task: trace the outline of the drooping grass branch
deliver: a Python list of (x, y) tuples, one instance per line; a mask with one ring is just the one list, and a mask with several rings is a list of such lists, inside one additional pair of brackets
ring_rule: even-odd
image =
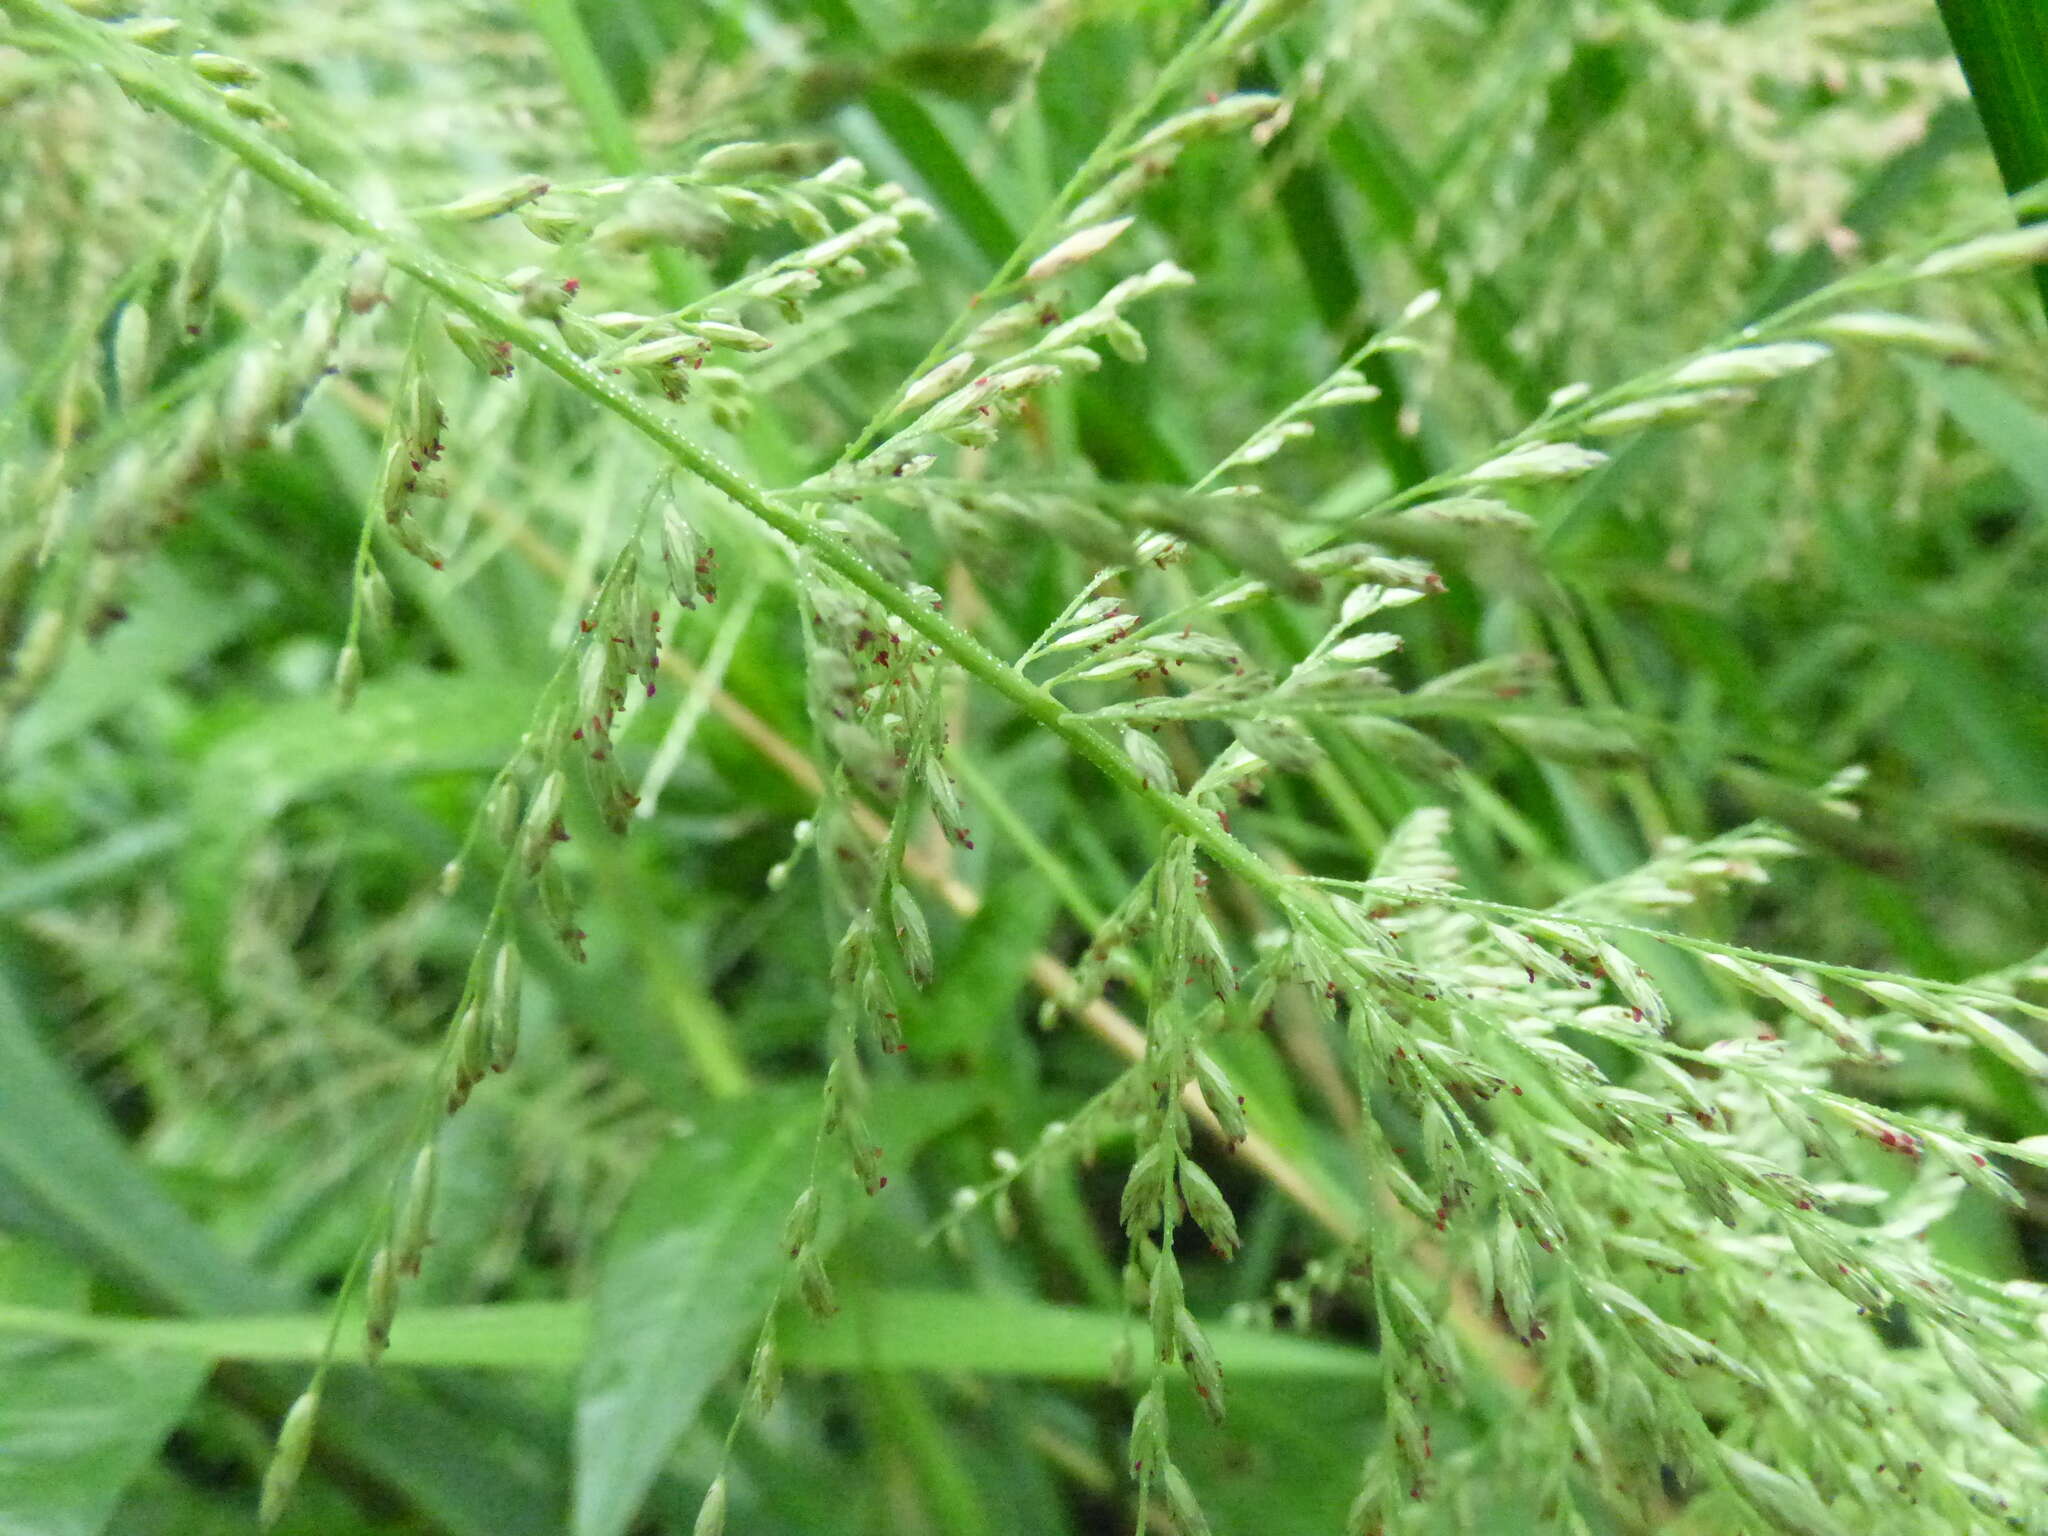
[(680, 432), (657, 405), (623, 388), (582, 360), (544, 328), (505, 310), (493, 285), (429, 250), (418, 240), (363, 213), (345, 194), (212, 100), (162, 60), (107, 38), (103, 29), (52, 0), (8, 0), (9, 6), (42, 22), (90, 59), (103, 65), (135, 99), (163, 111), (237, 158), (314, 217), (363, 242), (497, 339), (530, 358), (599, 407), (631, 426), (683, 470), (710, 486), (922, 637), (956, 665), (1148, 806), (1165, 826), (1193, 840), (1211, 859), (1273, 900), (1277, 908), (1296, 916), (1300, 904), (1288, 883), (1208, 815), (1150, 779), (1118, 745), (928, 606), (919, 604), (821, 529)]
[[(2041, 1052), (1986, 1011), (2015, 1001), (1834, 969), (1884, 1011), (1855, 1021), (1779, 956), (1680, 943), (1765, 1007), (1758, 1040), (1674, 1037), (1675, 1015), (1624, 945), (1665, 936), (1626, 921), (1626, 890), (1535, 911), (1460, 896), (1446, 812), (1424, 807), (1385, 838), (1366, 881), (1311, 879), (1233, 835), (1225, 805), (1315, 757), (1307, 720), (1403, 730), (1394, 713), (1483, 719), (1599, 760), (1598, 718), (1515, 705), (1544, 686), (1530, 659), (1500, 655), (1400, 693), (1375, 665), (1403, 642), (1360, 625), (1434, 590), (1432, 570), (1370, 549), (1312, 554), (1360, 522), (1330, 523), (1293, 548), (1252, 526), (1262, 495), (1129, 487), (1081, 497), (1065, 486), (923, 474), (954, 446), (983, 447), (1036, 389), (1144, 344), (1116, 305), (1192, 279), (1164, 262), (1068, 319), (1037, 297), (996, 314), (896, 396), (889, 411), (921, 415), (864, 458), (867, 431), (828, 475), (779, 492), (726, 465), (633, 383), (679, 394), (712, 347), (757, 352), (768, 338), (720, 315), (595, 317), (564, 310), (575, 286), (532, 274), (495, 283), (436, 253), (428, 232), (374, 218), (273, 140), (268, 109), (218, 92), (49, 0), (0, 1), (293, 200), (311, 219), (410, 276), (472, 359), (499, 376), (518, 358), (544, 369), (787, 546), (794, 558), (817, 733), (832, 847), (823, 884), (852, 913), (835, 967), (827, 1099), (842, 1128), (859, 1112), (857, 1022), (893, 1050), (900, 972), (920, 986), (930, 944), (906, 884), (924, 801), (966, 842), (944, 773), (943, 684), (953, 668), (1123, 790), (1153, 823), (1155, 860), (1093, 933), (1058, 1000), (1085, 1011), (1122, 975), (1145, 1005), (1136, 1106), (1118, 1106), (1140, 1149), (1123, 1198), (1134, 1292), (1145, 1292), (1156, 1347), (1213, 1407), (1222, 1387), (1183, 1292), (1174, 1238), (1199, 1225), (1222, 1252), (1236, 1247), (1235, 1218), (1186, 1137), (1200, 1101), (1233, 1143), (1249, 1128), (1208, 1042), (1283, 997), (1324, 1044), (1348, 1047), (1352, 1081), (1336, 1114), (1371, 1196), (1297, 1283), (1304, 1294), (1345, 1298), (1375, 1317), (1389, 1396), (1354, 1527), (1373, 1530), (1489, 1449), (1430, 1437), (1462, 1410), (1459, 1360), (1494, 1335), (1468, 1321), (1495, 1303), (1579, 1422), (1493, 1423), (1494, 1445), (1545, 1471), (1546, 1500), (1654, 1489), (1669, 1468), (1751, 1519), (1790, 1524), (1818, 1497), (1889, 1497), (1866, 1467), (1910, 1464), (1941, 1437), (1928, 1421), (1899, 1430), (1868, 1404), (1843, 1406), (1843, 1432), (1800, 1463), (1771, 1442), (1823, 1369), (1800, 1355), (1809, 1329), (1851, 1354), (1869, 1343), (1850, 1314), (1908, 1302), (1978, 1404), (2007, 1426), (2021, 1420), (1975, 1349), (2013, 1321), (1905, 1247), (1839, 1216), (1808, 1159), (1856, 1171), (1843, 1147), (1907, 1157), (1919, 1193), (1950, 1176), (2010, 1200), (1989, 1138), (1851, 1099), (1828, 1086), (1841, 1063), (1881, 1064), (1886, 1042), (1945, 1029), (2039, 1078)], [(1575, 439), (1664, 427), (1734, 408), (1855, 340), (1946, 355), (1971, 342), (1908, 317), (1818, 312), (1891, 281), (2021, 264), (2042, 252), (2039, 228), (1882, 265), (1711, 349), (1604, 392), (1572, 385), (1518, 435), (1370, 512), (1509, 536), (1534, 522), (1499, 495), (1592, 473), (1606, 460)], [(1025, 523), (1133, 569), (1207, 546), (1238, 571), (1236, 586), (1145, 627), (1091, 584), (1025, 658), (1085, 649), (1090, 659), (1041, 685), (947, 616), (885, 524), (856, 504), (878, 493), (926, 512), (943, 534)], [(616, 831), (633, 803), (608, 748), (628, 669), (651, 687), (659, 619), (637, 585), (638, 531), (585, 626), (575, 710), (547, 724), (586, 743), (598, 802)], [(1190, 114), (1137, 135), (1164, 82), (1098, 148), (989, 290), (1028, 289), (1108, 249), (1132, 220), (1114, 215), (1149, 169), (1120, 161)], [(901, 262), (901, 189), (874, 189), (881, 212), (841, 189), (861, 168), (846, 160), (803, 182), (853, 220), (727, 292), (751, 304), (864, 270), (854, 251)], [(1271, 595), (1319, 596), (1323, 578), (1348, 589), (1304, 657), (1271, 677), (1198, 622)], [(439, 405), (422, 406), (416, 358), (401, 380), (377, 507), (404, 543), (406, 502), (439, 449)], [(1184, 1525), (1201, 1519), (1168, 1451), (1164, 1381), (1154, 1373), (1132, 1427), (1140, 1505), (1161, 1487)], [(563, 741), (540, 752), (538, 793), (502, 839), (534, 877), (561, 836)], [(455, 1103), (485, 1069), (478, 1009), (503, 883), (441, 1056)], [(1162, 77), (1179, 82), (1281, 6), (1223, 7)], [(411, 1185), (370, 1281), (372, 1337), (389, 1317), (389, 1271), (418, 1250)], [(1261, 464), (1310, 430), (1290, 406), (1223, 463)], [(803, 1202), (793, 1215), (794, 1284), (830, 1308)], [(1161, 686), (1157, 697), (1081, 710), (1061, 690), (1125, 679)], [(567, 239), (592, 234), (592, 188), (532, 214)], [(1213, 872), (1235, 877), (1245, 931), (1220, 926), (1204, 887)], [(661, 537), (670, 576), (703, 568), (681, 513)], [(1725, 849), (1645, 881), (1742, 879)], [(1698, 1368), (1741, 1399), (1736, 1418), (1672, 1381)], [(772, 195), (710, 176), (701, 189), (776, 219)], [(504, 212), (540, 196), (537, 176), (504, 201), (465, 199), (434, 216)], [(291, 1416), (276, 1467), (303, 1456), (311, 1409)], [(1921, 1381), (1926, 1353), (1903, 1365), (1857, 1355), (1871, 1375)], [(880, 1150), (856, 1131), (847, 1150), (872, 1189)], [(698, 163), (733, 169), (775, 146), (713, 149)], [(1226, 725), (1237, 742), (1197, 763), (1204, 733)], [(1414, 1258), (1431, 1226), (1442, 1237), (1440, 1270)], [(1952, 1457), (1963, 1473), (1992, 1459), (1967, 1446)], [(1777, 1282), (1748, 1307), (1742, 1292), (1760, 1274)], [(1607, 1454), (1649, 1461), (1609, 1475)]]

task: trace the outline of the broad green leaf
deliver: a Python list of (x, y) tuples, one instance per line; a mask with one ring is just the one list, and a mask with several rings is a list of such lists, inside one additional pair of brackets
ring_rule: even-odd
[[(717, 1105), (648, 1168), (624, 1209), (600, 1265), (577, 1413), (574, 1530), (581, 1536), (616, 1536), (626, 1528), (669, 1453), (742, 1343), (758, 1324), (786, 1256), (779, 1231), (810, 1166), (819, 1108), (815, 1093), (770, 1093)], [(918, 1144), (972, 1107), (966, 1092), (937, 1088), (880, 1097), (868, 1113), (897, 1167), (908, 1161)]]
[(814, 1117), (792, 1098), (775, 1095), (723, 1106), (651, 1165), (624, 1211), (599, 1273), (590, 1346), (582, 1373), (575, 1430), (576, 1466), (574, 1529), (582, 1536), (614, 1536), (625, 1529), (669, 1453), (760, 1313), (762, 1297), (784, 1259), (776, 1232), (803, 1180), (815, 1131)]
[(0, 1344), (0, 1468), (0, 1536), (93, 1536), (105, 1529), (126, 1486), (155, 1455), (162, 1442), (187, 1411), (210, 1370), (207, 1360), (159, 1351), (86, 1349), (17, 1339)]

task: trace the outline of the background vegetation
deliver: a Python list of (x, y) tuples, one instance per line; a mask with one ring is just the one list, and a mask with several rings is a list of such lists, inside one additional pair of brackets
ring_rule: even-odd
[[(618, 422), (522, 361), (511, 383), (468, 369), (401, 279), (361, 316), (335, 314), (357, 246), (161, 113), (144, 115), (35, 4), (0, 12), (0, 448), (11, 669), (0, 698), (0, 1533), (192, 1533), (248, 1529), (275, 1434), (406, 1160), (495, 897), (474, 819), (665, 466)], [(989, 693), (948, 685), (940, 699), (972, 845), (905, 828), (935, 979), (901, 994), (907, 1058), (871, 1066), (887, 1190), (829, 1203), (831, 1320), (784, 1307), (780, 1405), (732, 1437), (765, 1309), (796, 1286), (779, 1237), (812, 1153), (844, 914), (803, 838), (841, 763), (808, 701), (800, 576), (778, 541), (685, 477), (676, 501), (717, 557), (716, 601), (664, 612), (665, 674), (615, 742), (639, 803), (620, 839), (573, 783), (561, 851), (589, 957), (578, 965), (532, 913), (512, 919), (529, 970), (520, 1056), (440, 1131), (432, 1242), (374, 1374), (346, 1338), (286, 1530), (395, 1532), (688, 1531), (721, 1467), (735, 1531), (1083, 1532), (1194, 1518), (1128, 1475), (1125, 1439), (1150, 1340), (1131, 1312), (1117, 1204), (1142, 1117), (1123, 1114), (1082, 1157), (1015, 1162), (1084, 1109), (1142, 1045), (1142, 966), (1091, 1011), (1040, 1008), (1161, 852), (1154, 811)], [(1349, 878), (1454, 867), (1468, 894), (1537, 909), (1761, 817), (1809, 849), (1654, 919), (1682, 933), (1946, 983), (1988, 976), (2038, 1010), (2048, 841), (2048, 381), (2040, 292), (2017, 270), (1914, 292), (1912, 312), (1985, 339), (1937, 355), (1851, 346), (1730, 416), (1614, 443), (1596, 474), (1516, 497), (1529, 529), (1391, 525), (1373, 536), (1440, 571), (1446, 592), (1388, 615), (1404, 680), (1539, 652), (1576, 720), (1438, 722), (1426, 742), (1329, 735), (1315, 767), (1270, 779), (1234, 829), (1277, 866)], [(2030, 183), (2025, 38), (1982, 7), (1970, 83), (2019, 103), (1986, 144), (1940, 15), (1922, 0), (1331, 2), (1194, 70), (1158, 115), (1234, 90), (1277, 90), (1285, 112), (1196, 145), (1136, 199), (1112, 277), (1172, 258), (1199, 281), (1132, 310), (1151, 353), (1045, 389), (968, 476), (1188, 485), (1433, 289), (1442, 301), (1363, 367), (1379, 395), (1333, 409), (1258, 472), (1292, 525), (1328, 527), (1518, 431), (1574, 380), (1605, 387), (1685, 356), (1851, 269), (2001, 220), (2001, 182)], [(848, 0), (217, 4), (175, 5), (194, 44), (261, 70), (246, 115), (382, 219), (537, 175), (565, 187), (682, 168), (726, 141), (824, 140), (931, 205), (907, 265), (829, 291), (681, 409), (685, 429), (762, 485), (790, 486), (832, 464), (1202, 19), (1189, 4)], [(1173, 1457), (1218, 1531), (1337, 1531), (1386, 1425), (1382, 1315), (1343, 1282), (1344, 1237), (1380, 1197), (1337, 1032), (1287, 996), (1219, 1048), (1264, 1140), (1258, 1158), (1204, 1153), (1244, 1237), (1233, 1263), (1182, 1243), (1186, 1291), (1231, 1384), (1220, 1426), (1173, 1394)], [(673, 308), (791, 248), (789, 235), (666, 211), (559, 253), (516, 218), (422, 226), (476, 271), (576, 278), (578, 310)], [(1821, 1501), (1688, 1480), (1647, 1429), (1613, 1498), (1459, 1480), (1398, 1518), (1448, 1529), (1833, 1529)], [(906, 520), (916, 575), (1006, 658), (1050, 623), (1100, 560), (1037, 530), (949, 546)], [(1830, 1068), (1835, 1087), (2009, 1143), (2048, 1133), (2025, 1057), (1972, 1049)], [(445, 401), (444, 496), (418, 511), (441, 567), (374, 545), (394, 618), (380, 627), (359, 544), (394, 412), (423, 365)], [(1992, 1286), (2048, 1278), (2048, 1174), (2015, 1161), (2018, 1204), (1951, 1189), (1906, 1225), (1939, 1263)], [(1431, 1310), (1479, 1364), (1437, 1429), (1450, 1448), (1524, 1431), (1543, 1392), (1508, 1310), (1446, 1288)], [(1695, 1043), (1756, 1031), (1755, 999), (1681, 956), (1653, 968)], [(247, 359), (292, 357), (307, 316), (342, 326), (335, 367), (283, 431)], [(1239, 631), (1281, 668), (1321, 634), (1309, 607), (1277, 605)], [(1921, 1189), (1874, 1146), (1837, 1177), (1843, 1205)], [(1216, 892), (1215, 920), (1247, 965), (1274, 912), (1240, 887)], [(209, 447), (172, 504), (150, 479), (201, 399)], [(1864, 1529), (1958, 1530), (1991, 1502), (1860, 1514)], [(2013, 1438), (1980, 1449), (2038, 1493), (2039, 1451)], [(367, 674), (345, 714), (333, 686), (345, 644)], [(1883, 1347), (1924, 1355), (1897, 1316)]]

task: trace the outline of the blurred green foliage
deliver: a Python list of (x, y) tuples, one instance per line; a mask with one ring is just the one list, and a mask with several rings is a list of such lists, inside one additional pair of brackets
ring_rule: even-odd
[[(491, 898), (438, 883), (657, 464), (558, 391), (467, 381), (451, 401), (443, 571), (390, 561), (400, 619), (346, 716), (328, 686), (350, 611), (349, 567), (403, 337), (387, 324), (324, 386), (290, 436), (228, 456), (158, 543), (127, 552), (59, 670), (8, 719), (0, 817), (0, 1533), (195, 1533), (247, 1529), (274, 1424), (388, 1182)], [(1467, 888), (1535, 906), (1762, 815), (1810, 839), (1814, 856), (1679, 921), (1760, 948), (1957, 981), (2040, 952), (2048, 818), (2048, 359), (2035, 295), (2011, 279), (1941, 289), (1934, 312), (1992, 338), (1982, 367), (1849, 355), (1727, 420), (1634, 441), (1598, 476), (1538, 496), (1532, 541), (1423, 540), (1451, 590), (1398, 622), (1417, 677), (1518, 650), (1550, 653), (1573, 700), (1639, 721), (1652, 750), (1621, 767), (1550, 762), (1496, 733), (1447, 726), (1456, 771), (1440, 782), (1338, 743), (1330, 773), (1274, 782), (1247, 835), (1308, 869), (1358, 874), (1417, 805), (1448, 804)], [(1235, 83), (1283, 89), (1292, 118), (1266, 145), (1204, 144), (1144, 196), (1138, 242), (1201, 280), (1146, 318), (1152, 357), (1051, 392), (1020, 434), (1022, 469), (1082, 458), (1106, 480), (1188, 481), (1427, 288), (1446, 296), (1424, 349), (1373, 365), (1380, 390), (1274, 464), (1268, 482), (1310, 523), (1412, 482), (1518, 427), (1570, 381), (1612, 382), (1690, 349), (1844, 269), (1992, 209), (1998, 183), (1931, 4), (1463, 1), (1420, 7), (1329, 0), (1243, 59)], [(687, 1531), (714, 1469), (815, 1111), (832, 942), (813, 859), (771, 884), (818, 789), (791, 575), (773, 543), (701, 497), (726, 589), (667, 636), (707, 682), (669, 681), (619, 739), (636, 775), (680, 732), (672, 774), (622, 841), (575, 809), (566, 850), (590, 938), (582, 967), (537, 941), (523, 1056), (447, 1130), (436, 1241), (382, 1368), (339, 1367), (291, 1531)], [(295, 150), (374, 208), (418, 207), (531, 172), (573, 181), (631, 172), (727, 138), (824, 137), (935, 205), (915, 271), (820, 306), (759, 368), (754, 416), (712, 440), (771, 485), (815, 473), (897, 385), (1190, 24), (1182, 3), (793, 0), (269, 7), (174, 5), (214, 48), (261, 64)], [(1080, 1167), (1034, 1183), (1019, 1237), (968, 1224), (956, 1248), (923, 1242), (955, 1190), (1068, 1114), (1122, 1065), (1079, 1030), (1037, 1028), (1037, 957), (1071, 956), (1154, 856), (1143, 812), (977, 698), (956, 715), (977, 845), (950, 862), (979, 912), (932, 911), (938, 980), (905, 1023), (913, 1049), (888, 1094), (891, 1184), (837, 1240), (841, 1322), (791, 1334), (787, 1406), (738, 1447), (746, 1531), (1080, 1532), (1129, 1528), (1115, 1171)], [(0, 451), (23, 485), (54, 458), (103, 464), (128, 430), (105, 327), (218, 187), (218, 161), (41, 41), (25, 20), (0, 37)], [(1222, 1173), (1247, 1237), (1238, 1263), (1188, 1262), (1190, 1297), (1234, 1374), (1228, 1427), (1187, 1424), (1179, 1453), (1222, 1531), (1337, 1529), (1376, 1410), (1370, 1320), (1337, 1309), (1305, 1341), (1255, 1328), (1322, 1238), (1297, 1207), (1241, 1169)], [(260, 188), (238, 193), (212, 330), (176, 338), (143, 413), (216, 377), (237, 345), (296, 326), (317, 241), (297, 210)], [(1008, 655), (1052, 619), (1088, 568), (1055, 540), (1017, 539), (984, 568), (950, 566), (949, 608)], [(1932, 1059), (1858, 1091), (1951, 1107), (2007, 1140), (2048, 1134), (2039, 1089), (1994, 1060)], [(1319, 1102), (1261, 1039), (1230, 1064), (1272, 1118), (1260, 1128), (1349, 1200), (1363, 1188)], [(2017, 1213), (1970, 1201), (1938, 1231), (1944, 1258), (1998, 1280), (2048, 1277), (2040, 1176)], [(701, 291), (754, 254), (747, 237), (580, 275), (611, 302)], [(1823, 810), (1814, 788), (1849, 763), (1869, 768), (1860, 821)], [(544, 249), (507, 220), (480, 237), (505, 271)], [(1293, 657), (1313, 638), (1281, 612), (1255, 641)]]

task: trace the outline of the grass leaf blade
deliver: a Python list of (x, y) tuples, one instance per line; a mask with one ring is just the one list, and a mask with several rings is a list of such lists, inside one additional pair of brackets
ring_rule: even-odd
[[(2033, 0), (1938, 0), (1940, 13), (1970, 89), (2007, 190), (2015, 194), (2048, 178), (2048, 10)], [(2036, 267), (2035, 279), (2048, 310), (2048, 267)]]

